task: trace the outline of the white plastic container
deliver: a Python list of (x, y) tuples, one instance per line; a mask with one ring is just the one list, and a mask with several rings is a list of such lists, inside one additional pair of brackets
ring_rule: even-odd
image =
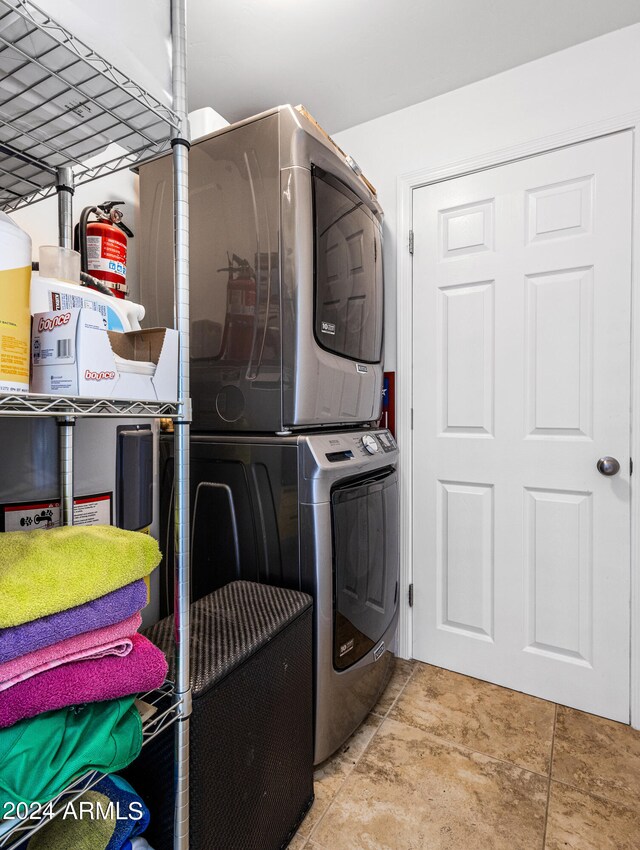
[(140, 323), (146, 311), (143, 306), (134, 302), (105, 295), (93, 289), (53, 278), (42, 277), (34, 272), (31, 284), (31, 314), (86, 307), (101, 312), (105, 329), (122, 332), (140, 329)]
[(8, 216), (0, 212), (0, 395), (26, 394), (29, 390), (30, 335), (30, 319), (29, 294), (31, 275), (31, 238)]
[(66, 282), (80, 285), (81, 256), (79, 252), (62, 246), (39, 246), (39, 271), (42, 277), (57, 279)]

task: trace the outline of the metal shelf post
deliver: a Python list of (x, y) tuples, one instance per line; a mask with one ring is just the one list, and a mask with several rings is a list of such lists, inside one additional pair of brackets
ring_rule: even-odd
[(73, 249), (73, 215), (72, 200), (74, 192), (74, 177), (72, 168), (69, 166), (65, 166), (57, 168), (56, 182), (56, 189), (58, 201), (58, 228), (59, 238), (58, 242), (59, 246), (69, 249)]
[(74, 473), (73, 462), (74, 458), (73, 445), (74, 428), (76, 421), (74, 417), (62, 417), (56, 420), (58, 425), (59, 467), (61, 506), (61, 524), (65, 526), (73, 525), (74, 503)]
[(175, 534), (175, 572), (174, 612), (176, 655), (176, 693), (182, 699), (178, 721), (175, 726), (175, 751), (174, 850), (189, 850), (189, 716), (191, 712), (190, 669), (190, 469), (189, 455), (191, 404), (189, 394), (189, 220), (188, 175), (189, 132), (187, 107), (186, 30), (186, 0), (172, 0), (172, 62), (173, 108), (179, 119), (179, 127), (172, 141), (174, 174), (174, 199), (175, 323), (179, 333), (179, 360), (178, 415), (174, 422), (175, 456), (174, 478), (175, 486), (174, 520)]
[[(59, 431), (59, 465), (61, 524), (65, 526), (73, 525), (74, 517), (74, 498), (73, 475), (74, 447), (73, 438), (74, 434), (75, 418), (71, 416), (65, 416), (57, 419), (57, 423)], [(56, 189), (58, 200), (58, 222), (59, 246), (70, 249), (73, 247), (73, 218), (72, 199), (74, 191), (74, 178), (72, 169), (68, 165), (57, 169)]]

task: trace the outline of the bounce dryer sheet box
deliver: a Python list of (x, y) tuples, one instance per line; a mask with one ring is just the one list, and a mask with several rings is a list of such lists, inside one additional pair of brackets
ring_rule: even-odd
[(87, 308), (37, 313), (33, 315), (31, 352), (32, 370), (30, 392), (52, 395), (103, 397), (111, 397), (118, 378), (114, 365), (114, 357), (100, 312)]
[(80, 308), (34, 314), (32, 330), (32, 368), (31, 391), (37, 393), (94, 398), (108, 398), (150, 401), (176, 401), (177, 395), (178, 332), (163, 328), (121, 333), (105, 330), (102, 314), (89, 308)]
[(122, 333), (107, 331), (114, 356), (114, 366), (119, 375), (117, 386), (113, 395), (118, 398), (175, 402), (177, 398), (178, 372), (178, 330), (164, 328), (153, 328)]

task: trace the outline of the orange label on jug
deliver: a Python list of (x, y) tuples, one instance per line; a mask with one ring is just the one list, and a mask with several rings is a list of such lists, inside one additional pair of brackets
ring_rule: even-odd
[(29, 378), (30, 306), (30, 290), (31, 266), (0, 271), (0, 393), (4, 394), (28, 392)]

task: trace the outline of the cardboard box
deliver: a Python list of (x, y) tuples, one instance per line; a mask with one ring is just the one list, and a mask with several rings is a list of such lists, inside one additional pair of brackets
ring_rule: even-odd
[(331, 144), (338, 151), (341, 156), (352, 168), (357, 176), (362, 180), (374, 197), (377, 197), (377, 190), (364, 175), (353, 159), (341, 149), (333, 139), (307, 110), (302, 104), (293, 107), (317, 128), (317, 129)]
[(32, 373), (30, 389), (34, 393), (95, 398), (108, 398), (172, 402), (177, 400), (178, 344), (178, 332), (172, 329), (158, 328), (121, 333), (105, 330), (100, 312), (87, 308), (35, 313), (32, 328)]

